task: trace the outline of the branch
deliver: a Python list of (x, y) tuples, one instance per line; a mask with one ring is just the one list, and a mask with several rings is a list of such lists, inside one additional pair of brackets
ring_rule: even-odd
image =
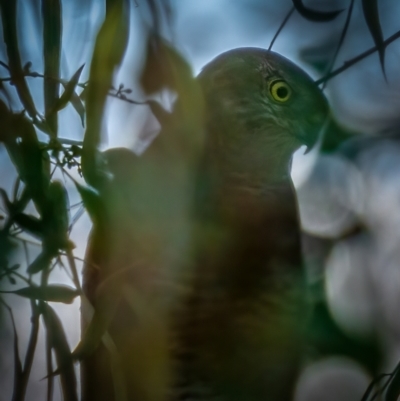
[[(333, 71), (320, 79), (315, 81), (316, 84), (319, 85), (329, 80), (338, 75), (352, 66), (375, 52), (379, 49), (375, 46), (362, 53), (356, 57), (350, 60), (345, 62), (343, 66)], [(396, 39), (400, 38), (400, 30), (394, 34), (384, 41), (385, 48), (391, 43), (395, 41)]]

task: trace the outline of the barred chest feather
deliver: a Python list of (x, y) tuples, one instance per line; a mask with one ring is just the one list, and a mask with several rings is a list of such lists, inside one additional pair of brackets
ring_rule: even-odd
[(174, 353), (178, 371), (171, 399), (176, 400), (216, 400), (227, 401), (290, 400), (295, 377), (298, 372), (302, 347), (302, 332), (306, 319), (306, 309), (304, 281), (300, 250), (300, 237), (295, 196), (289, 182), (261, 194), (253, 189), (243, 189), (236, 193), (223, 191), (213, 198), (214, 204), (203, 216), (196, 242), (196, 266), (189, 285), (191, 290), (178, 311), (175, 330)]

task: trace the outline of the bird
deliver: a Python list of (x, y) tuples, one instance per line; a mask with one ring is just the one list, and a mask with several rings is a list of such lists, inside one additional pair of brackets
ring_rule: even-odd
[(172, 400), (273, 401), (287, 401), (292, 399), (294, 388), (301, 364), (305, 328), (307, 321), (307, 296), (301, 252), (300, 226), (296, 196), (290, 176), (290, 164), (293, 153), (302, 145), (313, 147), (329, 114), (328, 102), (309, 76), (297, 66), (279, 54), (259, 48), (240, 48), (223, 53), (204, 67), (198, 78), (203, 93), (206, 137), (202, 160), (199, 168), (194, 213), (199, 223), (193, 250), (194, 266), (188, 285), (190, 289), (176, 314), (176, 380)]
[[(162, 126), (160, 133), (140, 157), (126, 149), (112, 149), (102, 154), (113, 179), (100, 191), (108, 223), (94, 224), (85, 259), (83, 286), (86, 295), (96, 308), (101, 283), (113, 282), (114, 293), (129, 295), (122, 306), (115, 301), (114, 309), (117, 310), (107, 330), (119, 351), (127, 399), (148, 401), (290, 401), (301, 364), (303, 332), (307, 320), (307, 299), (302, 258), (297, 200), (290, 176), (291, 157), (299, 147), (316, 145), (321, 129), (330, 112), (326, 98), (305, 71), (278, 53), (259, 48), (236, 48), (218, 56), (203, 68), (194, 80), (189, 67), (173, 52), (172, 57), (165, 57), (158, 65), (149, 56), (153, 75), (141, 80), (157, 91), (163, 78), (169, 87), (175, 79), (178, 82), (173, 89), (179, 94), (172, 114), (161, 112), (156, 102), (149, 103)], [(83, 400), (115, 400), (111, 361), (103, 346), (83, 362)], [(164, 52), (171, 56), (171, 49), (164, 47)]]

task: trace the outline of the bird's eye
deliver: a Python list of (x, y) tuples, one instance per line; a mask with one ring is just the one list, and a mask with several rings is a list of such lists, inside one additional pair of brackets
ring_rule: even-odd
[(279, 81), (273, 81), (270, 85), (270, 92), (274, 100), (278, 102), (285, 102), (289, 100), (291, 96), (292, 92), (291, 88), (290, 87), (286, 82), (282, 80), (277, 80)]

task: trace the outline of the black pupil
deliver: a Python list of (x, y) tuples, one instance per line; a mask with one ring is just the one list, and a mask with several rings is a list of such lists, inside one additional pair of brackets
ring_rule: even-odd
[(282, 86), (277, 89), (276, 93), (279, 98), (286, 98), (288, 94), (288, 89), (286, 87)]

